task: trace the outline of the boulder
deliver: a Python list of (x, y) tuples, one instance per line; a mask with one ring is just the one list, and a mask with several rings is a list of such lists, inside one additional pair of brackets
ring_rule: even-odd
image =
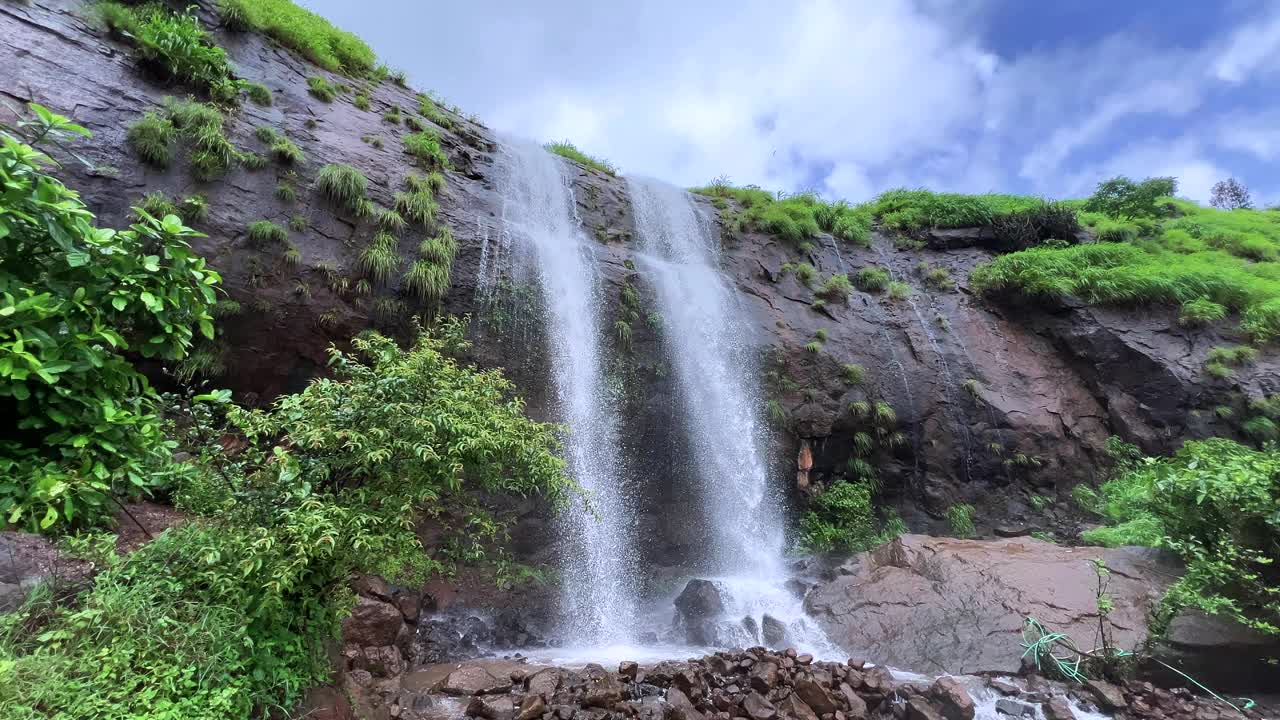
[(752, 688), (759, 693), (767, 695), (777, 684), (779, 680), (779, 668), (777, 664), (771, 661), (766, 661), (754, 664), (750, 677), (750, 683)]
[[(1280, 657), (1280, 637), (1265, 635), (1252, 630), (1229, 618), (1208, 615), (1194, 610), (1188, 610), (1176, 615), (1155, 651), (1155, 658), (1188, 674), (1204, 684), (1217, 690), (1244, 694), (1280, 686), (1280, 665), (1267, 659)], [(1182, 684), (1182, 678), (1158, 663), (1148, 663), (1143, 669), (1148, 676), (1165, 684)]]
[(546, 668), (536, 672), (527, 678), (527, 693), (541, 695), (549, 699), (556, 692), (561, 682), (562, 672), (557, 668)]
[(666, 704), (663, 717), (667, 720), (703, 720), (703, 716), (686, 695), (677, 688), (672, 687), (666, 691)]
[(1066, 698), (1060, 695), (1053, 697), (1046, 703), (1042, 706), (1046, 720), (1077, 720), (1077, 719)]
[(514, 701), (508, 696), (485, 697), (476, 696), (470, 700), (465, 710), (466, 716), (483, 718), (487, 720), (513, 720), (515, 713)]
[(1126, 705), (1125, 698), (1121, 689), (1115, 685), (1101, 680), (1090, 680), (1086, 682), (1086, 686), (1103, 709), (1113, 711), (1123, 709)]
[(631, 680), (634, 680), (637, 676), (639, 669), (638, 663), (631, 661), (622, 661), (619, 665), (618, 674)]
[(791, 693), (777, 704), (777, 708), (783, 717), (789, 720), (819, 720), (817, 715), (814, 710), (799, 698), (795, 693)]
[(906, 706), (907, 710), (906, 716), (908, 720), (943, 720), (943, 716), (938, 711), (929, 701), (920, 696), (913, 696), (908, 701)]
[(866, 717), (868, 708), (865, 700), (859, 695), (854, 690), (848, 683), (841, 683), (839, 690), (845, 702), (846, 707), (844, 712), (849, 720), (861, 720)]
[(624, 693), (623, 685), (614, 675), (606, 673), (604, 675), (589, 681), (583, 692), (582, 699), (583, 705), (587, 707), (595, 707), (608, 710), (612, 708), (623, 699)]
[(362, 647), (394, 645), (404, 621), (400, 610), (392, 604), (368, 597), (358, 597), (356, 606), (342, 624), (342, 637), (345, 644), (357, 645)]
[(976, 712), (975, 704), (966, 688), (959, 681), (952, 677), (945, 676), (937, 679), (931, 687), (931, 695), (940, 707), (943, 715), (949, 720), (973, 720)]
[(743, 711), (750, 720), (770, 720), (777, 715), (777, 709), (764, 696), (757, 692), (753, 691), (748, 694), (742, 701), (742, 707)]
[(834, 713), (839, 708), (827, 689), (811, 678), (803, 678), (795, 682), (794, 689), (795, 694), (819, 716)]
[(1180, 572), (1167, 554), (1143, 548), (1069, 548), (1028, 538), (983, 541), (904, 535), (872, 551), (857, 555), (840, 567), (834, 578), (815, 587), (806, 598), (805, 607), (834, 641), (885, 664), (924, 673), (950, 674), (1017, 673), (1021, 668), (1023, 620), (1029, 615), (1040, 619), (1052, 631), (1065, 633), (1083, 647), (1090, 646), (1096, 626), (1095, 576), (1090, 560), (1103, 559), (1112, 570), (1109, 589), (1114, 606), (1111, 616), (1116, 644), (1131, 648), (1145, 639), (1148, 610)]
[(684, 629), (686, 639), (690, 644), (699, 645), (713, 644), (715, 640), (715, 622), (724, 611), (725, 605), (719, 589), (714, 582), (701, 579), (694, 579), (689, 581), (674, 603), (677, 611), (680, 626)]
[(538, 720), (546, 712), (547, 706), (542, 696), (534, 694), (532, 695), (526, 695), (521, 702), (518, 711), (515, 716), (515, 720)]
[(996, 711), (1000, 714), (1014, 718), (1035, 718), (1035, 708), (1033, 705), (1006, 697), (1002, 697), (997, 699), (995, 706)]
[(493, 694), (506, 692), (512, 685), (510, 678), (496, 676), (480, 665), (466, 665), (449, 673), (434, 689), (445, 694), (463, 696)]
[(767, 647), (774, 648), (780, 648), (785, 645), (787, 638), (787, 629), (784, 623), (768, 614), (764, 614), (762, 620), (762, 640)]

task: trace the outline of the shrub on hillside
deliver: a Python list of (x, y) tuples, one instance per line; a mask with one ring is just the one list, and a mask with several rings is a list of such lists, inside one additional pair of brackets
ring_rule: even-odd
[(1156, 217), (1164, 213), (1157, 201), (1164, 197), (1174, 196), (1177, 189), (1177, 180), (1171, 177), (1155, 177), (1136, 182), (1125, 176), (1117, 176), (1099, 183), (1094, 193), (1085, 203), (1084, 210), (1091, 212), (1099, 212), (1117, 218)]

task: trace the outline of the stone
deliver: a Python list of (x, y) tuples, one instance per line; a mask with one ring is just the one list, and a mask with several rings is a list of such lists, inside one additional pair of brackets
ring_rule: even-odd
[(489, 697), (473, 696), (464, 710), (468, 716), (484, 718), (488, 720), (513, 720), (515, 709), (512, 699), (507, 696), (499, 696)]
[(412, 593), (403, 592), (396, 595), (393, 602), (400, 611), (402, 616), (407, 623), (417, 623), (420, 612), (420, 599), (417, 595)]
[(612, 708), (623, 699), (624, 691), (623, 685), (615, 676), (606, 673), (601, 677), (595, 678), (589, 682), (582, 696), (582, 704), (587, 707), (595, 707), (608, 710)]
[(349, 658), (349, 667), (360, 670), (366, 670), (374, 677), (386, 678), (399, 676), (406, 669), (406, 664), (398, 648), (391, 646), (361, 648)]
[(664, 710), (664, 719), (669, 720), (703, 720), (703, 716), (686, 695), (677, 688), (672, 687), (666, 691), (666, 706)]
[(719, 589), (713, 582), (701, 579), (694, 579), (689, 581), (674, 603), (688, 642), (694, 645), (706, 645), (713, 644), (715, 640), (715, 622), (725, 610), (724, 602)]
[(816, 713), (794, 693), (790, 693), (786, 698), (777, 703), (777, 708), (782, 717), (791, 720), (819, 720)]
[(839, 708), (826, 689), (813, 679), (805, 678), (797, 681), (794, 686), (795, 694), (818, 715), (826, 715), (834, 712)]
[(847, 683), (840, 683), (839, 691), (846, 704), (845, 714), (849, 720), (861, 720), (867, 716), (867, 705), (865, 700)]
[[(1165, 635), (1155, 647), (1154, 657), (1196, 678), (1202, 683), (1217, 690), (1246, 694), (1260, 690), (1280, 687), (1280, 664), (1266, 660), (1280, 656), (1280, 636), (1266, 635), (1252, 630), (1229, 618), (1207, 615), (1197, 610), (1185, 610), (1173, 618)], [(1149, 675), (1164, 684), (1180, 684), (1186, 681), (1157, 663), (1148, 663)]]
[(809, 654), (799, 654), (795, 659), (797, 664), (803, 666), (810, 665), (813, 661), (813, 656)]
[(389, 646), (394, 644), (404, 622), (400, 610), (390, 603), (362, 596), (357, 598), (357, 604), (350, 614), (342, 623), (342, 637), (344, 643), (365, 647)]
[(1106, 710), (1120, 710), (1126, 706), (1125, 698), (1119, 687), (1102, 680), (1089, 680), (1085, 684), (1097, 701), (1100, 707)]
[(1076, 716), (1071, 708), (1069, 703), (1065, 697), (1059, 695), (1051, 698), (1047, 703), (1042, 706), (1046, 720), (1077, 720)]
[(537, 671), (528, 677), (526, 683), (527, 693), (536, 694), (549, 698), (554, 694), (561, 684), (562, 674), (558, 668), (547, 668)]
[[(1046, 619), (1053, 631), (1068, 634), (1080, 647), (1091, 646), (1096, 628), (1095, 578), (1089, 559), (1102, 559), (1112, 570), (1109, 591), (1115, 603), (1111, 616), (1117, 646), (1136, 647), (1146, 638), (1148, 609), (1180, 572), (1168, 554), (1141, 548), (1069, 548), (1026, 538), (978, 541), (905, 534), (877, 549), (852, 557), (832, 579), (820, 583), (806, 596), (805, 607), (835, 643), (865, 651), (879, 663), (927, 674), (1018, 674), (1022, 664), (1022, 622), (1027, 615)], [(902, 635), (904, 627), (926, 642), (906, 642)]]
[(534, 694), (525, 696), (520, 703), (518, 711), (515, 716), (515, 720), (538, 720), (546, 711), (547, 707), (545, 702), (541, 695)]
[(633, 661), (622, 661), (619, 665), (618, 674), (631, 680), (635, 679), (639, 671), (639, 664)]
[(753, 691), (748, 694), (742, 701), (742, 708), (748, 718), (752, 720), (769, 720), (777, 715), (777, 709), (764, 696), (757, 692)]
[(943, 716), (938, 711), (929, 701), (920, 696), (914, 696), (908, 699), (906, 706), (907, 711), (906, 716), (908, 720), (943, 720)]
[(512, 686), (509, 677), (496, 677), (482, 666), (468, 665), (457, 669), (450, 673), (434, 689), (445, 694), (460, 696), (493, 694), (506, 692)]
[(1035, 717), (1035, 707), (1026, 703), (1006, 697), (1002, 697), (997, 699), (995, 706), (996, 711), (1001, 714), (1014, 718)]
[(766, 695), (777, 685), (779, 678), (779, 670), (778, 665), (772, 662), (767, 661), (756, 664), (751, 672), (750, 681), (751, 687), (756, 691), (762, 694)]
[(953, 677), (945, 676), (936, 679), (930, 690), (931, 695), (940, 707), (942, 713), (947, 720), (973, 720), (976, 712), (974, 701), (965, 687)]
[(1019, 695), (1023, 691), (1017, 686), (1004, 680), (997, 678), (989, 678), (987, 682), (988, 686), (1002, 695), (1008, 696)]

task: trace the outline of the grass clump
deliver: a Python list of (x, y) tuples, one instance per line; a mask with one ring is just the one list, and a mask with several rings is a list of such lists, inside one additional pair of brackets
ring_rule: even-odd
[(887, 286), (887, 295), (891, 300), (898, 301), (905, 300), (911, 297), (912, 289), (909, 284), (899, 281), (890, 281)]
[(295, 165), (300, 164), (305, 161), (305, 156), (302, 150), (292, 141), (288, 137), (280, 136), (271, 143), (269, 148), (269, 152), (274, 159), (278, 162), (285, 165)]
[(1206, 325), (1225, 318), (1227, 311), (1227, 307), (1206, 298), (1197, 298), (1187, 301), (1182, 304), (1178, 322), (1183, 326), (1194, 327)]
[(863, 366), (858, 364), (844, 364), (842, 367), (842, 379), (845, 385), (851, 386), (855, 386), (863, 384), (865, 380), (865, 370)]
[(852, 291), (852, 284), (847, 275), (848, 274), (840, 273), (829, 277), (816, 292), (817, 295), (829, 301), (834, 300), (846, 300)]
[(890, 276), (887, 269), (876, 267), (867, 267), (859, 270), (854, 276), (853, 283), (859, 290), (866, 292), (882, 292), (889, 286)]
[(109, 1), (96, 2), (91, 8), (93, 17), (101, 26), (105, 28), (115, 37), (119, 39), (130, 38), (137, 35), (140, 22), (139, 16), (133, 7), (121, 3)]
[(178, 14), (167, 11), (163, 6), (151, 5), (138, 10), (139, 22), (132, 32), (141, 62), (166, 78), (183, 83), (207, 93), (212, 99), (225, 103), (235, 103), (238, 97), (240, 83), (235, 80), (222, 49), (215, 45), (194, 14)]
[(956, 504), (949, 507), (945, 514), (949, 527), (955, 536), (964, 538), (972, 537), (975, 533), (975, 526), (973, 520), (974, 509), (972, 505), (966, 504)]
[(353, 104), (358, 110), (367, 111), (370, 109), (370, 99), (368, 93), (362, 90), (362, 91), (356, 93), (353, 99)]
[[(232, 0), (247, 27), (262, 32), (327, 70), (354, 76), (368, 74), (376, 67), (376, 56), (370, 47), (353, 34), (338, 29), (321, 16), (297, 5), (290, 0)], [(228, 1), (223, 0), (224, 13)]]
[(322, 76), (311, 76), (307, 78), (308, 88), (308, 92), (314, 97), (326, 103), (331, 103), (336, 97), (338, 93), (337, 87), (330, 83), (328, 79)]
[(403, 141), (405, 152), (421, 161), (429, 168), (444, 168), (449, 166), (448, 157), (441, 145), (439, 135), (433, 131), (414, 132), (404, 136)]
[(185, 223), (190, 224), (204, 221), (208, 217), (209, 209), (209, 205), (206, 197), (199, 194), (184, 197), (177, 205), (178, 213)]
[(317, 175), (316, 186), (321, 194), (336, 205), (357, 215), (364, 215), (364, 204), (367, 200), (368, 180), (359, 170), (348, 165), (338, 164), (329, 164), (322, 167)]
[(257, 83), (245, 83), (244, 87), (247, 95), (251, 101), (260, 106), (269, 107), (273, 105), (273, 97), (271, 91), (264, 85)]
[(301, 232), (306, 230), (308, 226), (307, 219), (302, 215), (298, 214), (291, 217), (289, 221), (289, 228), (296, 232)]
[(261, 220), (250, 224), (247, 229), (247, 235), (251, 243), (259, 248), (278, 243), (282, 244), (286, 242), (288, 235), (286, 229), (273, 221)]
[(374, 237), (370, 243), (361, 254), (358, 263), (359, 268), (375, 282), (384, 283), (392, 277), (403, 261), (397, 249), (398, 239), (389, 233), (380, 231)]
[(803, 547), (820, 552), (840, 551), (845, 552), (866, 550), (888, 541), (905, 530), (900, 519), (891, 517), (883, 523), (877, 520), (872, 499), (873, 493), (870, 483), (861, 479), (839, 481), (817, 496), (810, 505), (810, 509), (801, 520), (799, 542)]
[(402, 121), (401, 109), (397, 106), (393, 106), (383, 114), (383, 118), (384, 122), (399, 125)]
[(606, 160), (585, 153), (568, 140), (558, 142), (548, 142), (543, 147), (550, 152), (573, 161), (579, 164), (611, 176), (616, 176), (617, 168)]
[(445, 112), (437, 101), (429, 95), (421, 93), (417, 95), (419, 105), (419, 113), (429, 121), (443, 128), (448, 129), (453, 128), (453, 121)]
[(191, 145), (192, 151), (189, 157), (190, 170), (196, 179), (207, 182), (222, 177), (242, 155), (226, 136), (224, 128), (225, 118), (216, 106), (187, 99), (181, 100), (166, 98), (164, 108), (170, 122)]
[(277, 185), (275, 191), (275, 196), (280, 200), (287, 203), (292, 203), (296, 201), (297, 196), (295, 188), (288, 182), (280, 181)]
[(143, 162), (157, 168), (167, 168), (172, 159), (172, 145), (178, 133), (169, 118), (153, 111), (147, 111), (141, 119), (131, 124), (128, 129), (126, 139), (132, 149)]

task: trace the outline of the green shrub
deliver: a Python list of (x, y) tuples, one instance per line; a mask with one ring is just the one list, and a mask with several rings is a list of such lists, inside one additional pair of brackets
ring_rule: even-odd
[(222, 49), (213, 44), (211, 37), (204, 30), (195, 16), (169, 13), (159, 6), (152, 6), (151, 10), (144, 12), (134, 34), (141, 60), (168, 78), (181, 82), (208, 93), (214, 99), (221, 102), (235, 102), (240, 84), (235, 81)]
[(222, 26), (226, 29), (233, 32), (241, 32), (250, 29), (248, 3), (244, 0), (219, 0), (217, 4), (218, 14), (222, 22)]
[(403, 261), (398, 251), (398, 241), (392, 234), (380, 231), (374, 237), (370, 243), (361, 254), (359, 261), (359, 268), (375, 282), (383, 283), (390, 279), (399, 268)]
[(269, 151), (276, 161), (282, 164), (289, 165), (293, 165), (300, 164), (305, 161), (305, 156), (302, 150), (288, 138), (282, 136), (273, 141), (270, 146)]
[(388, 111), (383, 114), (383, 121), (393, 124), (400, 124), (402, 120), (400, 108), (397, 106), (392, 106)]
[(94, 19), (104, 27), (114, 36), (118, 38), (134, 37), (137, 33), (140, 21), (138, 15), (133, 8), (124, 4), (107, 0), (95, 3), (91, 8)]
[(433, 131), (414, 132), (404, 136), (403, 141), (406, 153), (422, 161), (428, 168), (444, 168), (449, 166), (448, 157), (441, 146), (439, 136)]
[(859, 270), (855, 275), (853, 282), (859, 289), (865, 292), (879, 292), (884, 290), (888, 287), (890, 280), (890, 276), (887, 269), (875, 267), (867, 267)]
[(910, 285), (906, 283), (898, 281), (890, 281), (887, 286), (887, 295), (892, 300), (898, 301), (908, 299), (912, 293), (912, 289)]
[(443, 128), (448, 129), (453, 128), (453, 122), (440, 106), (438, 102), (429, 95), (419, 93), (417, 97), (419, 104), (419, 113), (431, 122)]
[(1124, 176), (1117, 176), (1099, 183), (1095, 192), (1085, 203), (1084, 210), (1091, 212), (1097, 212), (1118, 218), (1156, 217), (1163, 212), (1158, 203), (1161, 198), (1174, 195), (1177, 189), (1176, 179), (1169, 177), (1156, 177), (1136, 182)]
[(171, 146), (176, 137), (176, 131), (171, 121), (155, 112), (149, 110), (143, 117), (129, 126), (126, 138), (130, 146), (142, 161), (157, 168), (167, 168), (172, 158)]
[(866, 550), (888, 541), (902, 531), (900, 521), (881, 524), (877, 521), (872, 504), (872, 493), (867, 481), (858, 480), (838, 482), (820, 494), (812, 501), (811, 508), (803, 517), (800, 524), (800, 544), (808, 549), (821, 552), (837, 551), (850, 552)]
[(202, 195), (196, 194), (183, 198), (178, 204), (178, 213), (184, 222), (190, 224), (204, 221), (208, 216), (209, 208), (207, 199)]
[(148, 214), (154, 218), (163, 218), (168, 215), (179, 215), (178, 207), (163, 191), (154, 191), (146, 194), (135, 208), (134, 214), (138, 221), (143, 221)]
[(798, 281), (807, 287), (810, 287), (817, 276), (817, 271), (811, 264), (804, 262), (786, 263), (780, 268), (783, 273), (793, 273)]
[(317, 175), (316, 186), (322, 195), (340, 207), (358, 215), (363, 213), (362, 203), (367, 201), (368, 180), (360, 171), (351, 166), (339, 164), (329, 164), (322, 167)]
[(224, 116), (214, 105), (166, 97), (164, 105), (166, 114), (173, 125), (191, 145), (192, 149), (189, 159), (192, 175), (202, 181), (211, 181), (224, 175), (241, 156), (239, 152), (226, 136), (224, 129)]
[(956, 504), (949, 507), (946, 512), (946, 519), (951, 530), (955, 536), (963, 538), (972, 537), (975, 533), (975, 526), (972, 518), (974, 510), (973, 506), (968, 504)]
[(253, 221), (246, 230), (249, 241), (258, 247), (265, 247), (272, 244), (287, 242), (288, 233), (285, 229), (276, 223), (268, 220)]
[(240, 2), (247, 26), (273, 38), (312, 61), (330, 71), (356, 75), (370, 73), (376, 65), (376, 57), (373, 51), (355, 35), (336, 28), (321, 16), (298, 6), (290, 0), (254, 0), (250, 2)]
[(1166, 548), (1180, 555), (1188, 569), (1166, 594), (1156, 628), (1168, 622), (1179, 609), (1190, 607), (1236, 619), (1262, 632), (1280, 635), (1280, 599), (1274, 590), (1279, 584), (1276, 573), (1277, 549), (1280, 545), (1280, 450), (1252, 450), (1227, 439), (1188, 441), (1172, 458), (1146, 458), (1102, 487), (1102, 511), (1111, 527), (1086, 532), (1083, 539), (1101, 544), (1142, 544)]
[(256, 104), (265, 107), (270, 107), (273, 103), (273, 99), (271, 91), (264, 85), (257, 83), (245, 83), (244, 87), (250, 100)]
[(255, 128), (255, 137), (262, 142), (269, 145), (275, 142), (283, 135), (273, 127), (263, 125)]
[(353, 99), (353, 104), (358, 110), (367, 111), (370, 109), (370, 99), (366, 91), (361, 91), (356, 93)]
[[(579, 149), (571, 142), (565, 140), (560, 142), (551, 142), (544, 145), (545, 149), (555, 154), (573, 161), (581, 165), (604, 173), (611, 176), (616, 176), (617, 168), (606, 160), (587, 154)], [(424, 112), (427, 116), (431, 120), (431, 116)]]
[(297, 196), (296, 191), (291, 184), (282, 181), (276, 184), (275, 196), (280, 200), (287, 203), (292, 203), (296, 201)]
[(306, 230), (308, 223), (306, 218), (301, 215), (295, 215), (290, 218), (289, 225), (290, 229), (296, 232), (300, 232)]
[(336, 97), (338, 93), (337, 87), (330, 83), (328, 79), (322, 76), (311, 76), (307, 78), (308, 88), (308, 92), (314, 97), (326, 103), (331, 103)]
[(407, 192), (396, 192), (393, 199), (395, 211), (403, 218), (409, 222), (421, 225), (428, 225), (434, 222), (437, 209), (437, 205), (431, 192), (425, 189), (412, 189), (416, 187), (411, 180), (409, 184), (411, 190)]
[(865, 379), (865, 370), (863, 366), (858, 364), (846, 364), (842, 366), (842, 377), (844, 384), (851, 386), (862, 385)]
[[(7, 136), (0, 150), (5, 189), (0, 238), (0, 397), (9, 411), (0, 414), (0, 513), (13, 526), (44, 531), (101, 523), (115, 512), (108, 499), (133, 494), (161, 483), (172, 452), (154, 412), (155, 394), (125, 355), (180, 361), (190, 350), (196, 333), (213, 338), (211, 309), (219, 277), (189, 248), (188, 238), (199, 236), (174, 215), (157, 218), (143, 214), (139, 222), (117, 233), (96, 229), (93, 216), (75, 193), (42, 169), (43, 155)], [(63, 143), (86, 131), (34, 104), (40, 135)]]
[(268, 159), (260, 153), (252, 152), (240, 152), (236, 156), (241, 165), (247, 169), (253, 171), (261, 170), (266, 167), (269, 163)]
[(423, 240), (419, 247), (419, 253), (421, 257), (433, 263), (447, 267), (451, 265), (456, 256), (458, 248), (457, 242), (448, 228), (443, 228), (436, 236)]
[(1179, 320), (1179, 324), (1192, 327), (1205, 325), (1225, 318), (1227, 311), (1225, 306), (1205, 298), (1194, 298), (1183, 303)]
[(440, 300), (448, 290), (450, 269), (448, 265), (441, 265), (424, 258), (413, 261), (403, 279), (406, 288), (423, 302), (435, 302)]

